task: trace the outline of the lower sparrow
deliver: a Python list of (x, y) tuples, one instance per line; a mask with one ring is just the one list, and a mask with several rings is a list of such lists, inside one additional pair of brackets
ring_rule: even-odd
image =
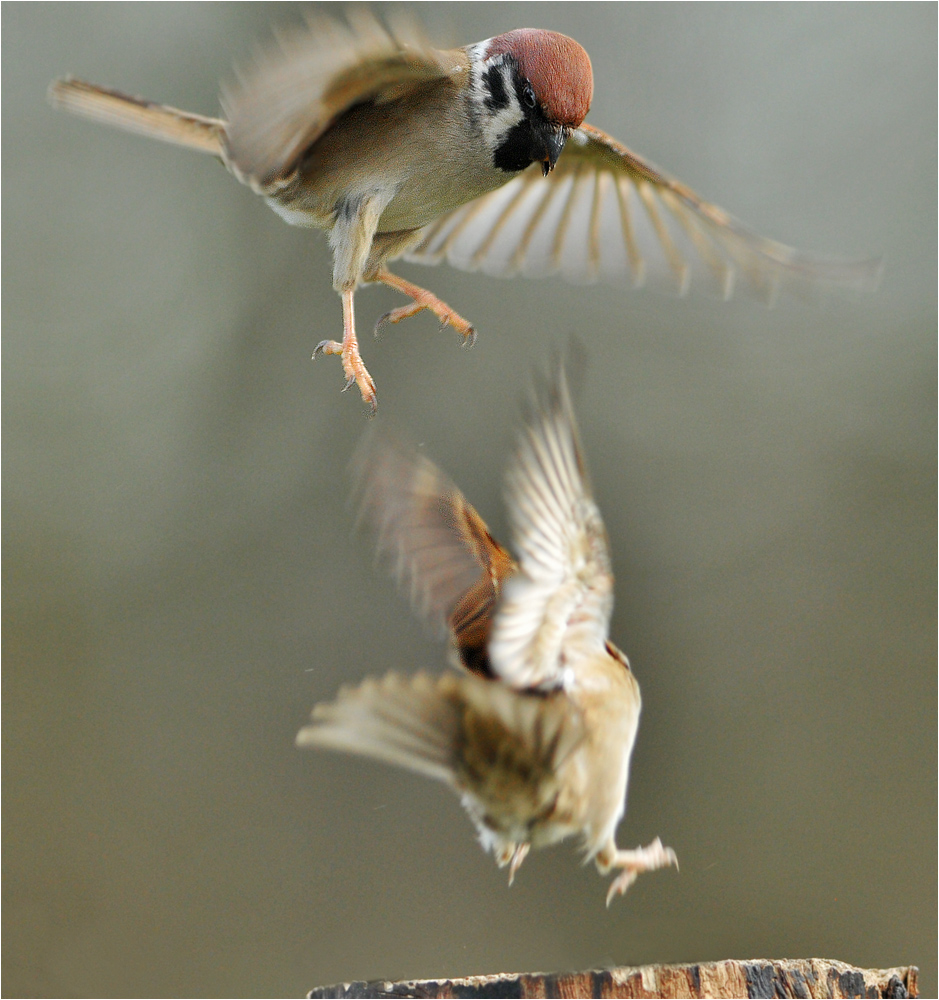
[(393, 763), (443, 781), (459, 795), (484, 845), (509, 872), (510, 883), (529, 850), (575, 836), (601, 873), (620, 870), (607, 892), (607, 903), (627, 889), (641, 872), (677, 864), (676, 854), (657, 840), (635, 851), (617, 848), (614, 832), (624, 812), (629, 766), (641, 708), (640, 690), (626, 657), (607, 637), (614, 594), (607, 536), (591, 491), (565, 378), (560, 372), (553, 384), (541, 388), (507, 476), (508, 502), (517, 559), (493, 539), (481, 518), (451, 481), (427, 459), (375, 438), (359, 461), (363, 514), (377, 528), (380, 549), (390, 557), (418, 607), (431, 622), (446, 626), (456, 673), (439, 676), (389, 674), (340, 691), (337, 701), (314, 707), (311, 722), (297, 736), (298, 746), (338, 749)]

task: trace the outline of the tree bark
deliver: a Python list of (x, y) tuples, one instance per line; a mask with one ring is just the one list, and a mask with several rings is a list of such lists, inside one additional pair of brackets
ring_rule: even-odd
[(895, 998), (918, 997), (916, 966), (880, 970), (860, 969), (831, 959), (775, 960), (758, 959), (683, 965), (655, 965), (555, 974), (502, 974), (438, 980), (352, 982), (314, 989), (307, 995), (315, 1000), (374, 998), (616, 998)]

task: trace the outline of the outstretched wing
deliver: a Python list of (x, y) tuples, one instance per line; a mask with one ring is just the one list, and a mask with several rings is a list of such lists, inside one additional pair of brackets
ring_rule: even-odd
[(598, 508), (594, 502), (563, 370), (552, 384), (541, 389), (507, 476), (507, 496), (519, 566), (518, 572), (506, 581), (493, 624), (489, 653), (494, 673), (513, 687), (550, 689), (567, 685), (573, 679), (566, 674), (564, 651), (568, 643), (576, 644), (579, 652), (602, 650), (607, 637), (613, 597), (613, 581), (607, 537)]
[(380, 104), (403, 96), (414, 90), (463, 69), (453, 65), (453, 57), (428, 45), (414, 24), (399, 22), (389, 28), (364, 8), (349, 7), (348, 24), (324, 15), (308, 15), (306, 30), (280, 36), (277, 45), (255, 57), (255, 63), (238, 74), (235, 83), (223, 90), (222, 101), (227, 120), (227, 162), (237, 177), (264, 194), (270, 194), (289, 182), (310, 147), (338, 117), (357, 104), (369, 101)]
[(691, 189), (664, 174), (597, 128), (584, 124), (572, 133), (554, 171), (544, 178), (537, 164), (497, 190), (442, 217), (426, 230), (421, 241), (405, 255), (408, 260), (432, 264), (444, 259), (456, 267), (502, 276), (520, 275), (539, 277), (558, 274), (571, 282), (630, 281), (637, 287), (649, 280), (663, 282), (680, 295), (695, 284), (728, 299), (738, 288), (771, 303), (783, 285), (842, 286), (854, 289), (872, 288), (880, 278), (880, 260), (830, 260), (806, 254), (755, 234), (723, 210), (700, 199)]
[(389, 559), (400, 582), (409, 591), (414, 608), (437, 630), (448, 629), (463, 667), (485, 676), (491, 675), (487, 650), (494, 607), (504, 579), (515, 571), (515, 563), (507, 551), (491, 536), (483, 520), (455, 485), (435, 464), (412, 448), (408, 448), (383, 433), (370, 434), (357, 453), (355, 467), (361, 515), (377, 532), (379, 552)]
[[(410, 678), (391, 673), (380, 679), (369, 678), (356, 688), (343, 687), (334, 702), (316, 704), (310, 722), (297, 733), (296, 744), (303, 748), (321, 747), (367, 756), (422, 773), (470, 795), (463, 802), (481, 829), (484, 823), (521, 831), (544, 819), (558, 797), (557, 769), (583, 739), (583, 717), (562, 694), (552, 699), (521, 692), (468, 675), (445, 674), (434, 678), (420, 672)], [(491, 846), (492, 836), (484, 837), (484, 845)]]
[(381, 679), (368, 679), (356, 688), (342, 687), (335, 702), (317, 704), (312, 711), (312, 723), (301, 729), (295, 740), (299, 747), (322, 747), (368, 756), (416, 771), (430, 777), (453, 784), (456, 771), (461, 723), (461, 706), (453, 675), (445, 680), (420, 674), (410, 678), (389, 674)]

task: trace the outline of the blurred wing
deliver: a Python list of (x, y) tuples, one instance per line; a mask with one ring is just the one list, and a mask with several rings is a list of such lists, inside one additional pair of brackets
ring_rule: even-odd
[(565, 378), (562, 371), (554, 384), (539, 391), (534, 413), (521, 437), (519, 448), (507, 476), (507, 494), (520, 570), (506, 582), (493, 625), (489, 651), (494, 672), (513, 687), (549, 689), (568, 684), (561, 650), (572, 637), (584, 652), (594, 646), (601, 651), (606, 640), (612, 606), (613, 580), (606, 534), (598, 508), (593, 501)]
[(433, 48), (420, 36), (416, 26), (399, 21), (390, 29), (364, 8), (352, 7), (347, 12), (348, 24), (323, 15), (308, 15), (306, 30), (279, 37), (277, 47), (256, 56), (253, 66), (238, 74), (236, 83), (223, 90), (222, 102), (228, 122), (227, 162), (237, 177), (265, 195), (289, 182), (309, 148), (339, 116), (358, 103), (391, 101), (435, 80), (444, 79), (463, 67), (455, 66), (453, 55)]
[(375, 434), (360, 448), (355, 463), (361, 514), (377, 531), (379, 552), (390, 559), (397, 577), (409, 591), (413, 606), (436, 628), (448, 628), (465, 668), (489, 676), (487, 649), (494, 605), (504, 578), (514, 572), (514, 559), (491, 537), (484, 522), (455, 485), (437, 466), (418, 452), (403, 448), (382, 434)]
[(585, 124), (572, 133), (554, 171), (544, 178), (537, 164), (500, 188), (439, 219), (427, 229), (420, 243), (406, 253), (406, 259), (429, 264), (444, 259), (456, 267), (502, 276), (540, 277), (558, 274), (571, 282), (630, 281), (636, 286), (658, 281), (683, 296), (693, 284), (728, 299), (738, 288), (771, 303), (783, 285), (841, 286), (859, 290), (875, 287), (881, 273), (879, 260), (837, 261), (811, 256), (756, 235), (721, 209), (702, 200), (686, 186), (666, 176), (600, 130)]
[(452, 683), (455, 677), (433, 679), (421, 673), (409, 678), (389, 674), (380, 680), (369, 679), (357, 688), (342, 688), (335, 702), (317, 704), (313, 709), (311, 723), (299, 731), (295, 741), (300, 748), (321, 747), (367, 756), (410, 769), (436, 779), (453, 784), (457, 762), (462, 706)]

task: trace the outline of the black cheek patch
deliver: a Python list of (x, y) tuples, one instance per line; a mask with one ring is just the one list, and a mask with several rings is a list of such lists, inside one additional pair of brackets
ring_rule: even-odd
[(493, 157), (493, 162), (495, 167), (506, 172), (518, 172), (528, 167), (537, 157), (534, 151), (534, 145), (531, 127), (526, 119), (513, 126), (503, 141), (496, 150)]
[(485, 99), (484, 103), (489, 110), (498, 111), (508, 107), (509, 103), (509, 98), (502, 75), (498, 67), (492, 66), (483, 74), (482, 81), (489, 95)]

